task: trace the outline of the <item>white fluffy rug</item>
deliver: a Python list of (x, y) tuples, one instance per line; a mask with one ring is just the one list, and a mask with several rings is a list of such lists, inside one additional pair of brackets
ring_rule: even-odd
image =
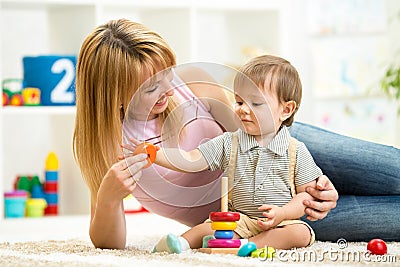
[[(127, 222), (128, 228), (128, 247), (124, 250), (107, 250), (95, 249), (86, 235), (76, 238), (67, 238), (77, 234), (70, 232), (63, 233), (64, 238), (60, 235), (54, 235), (56, 239), (49, 239), (48, 235), (41, 241), (37, 234), (31, 241), (27, 236), (23, 242), (21, 237), (8, 241), (3, 238), (0, 239), (0, 266), (156, 266), (160, 267), (175, 266), (228, 266), (233, 267), (238, 266), (282, 266), (289, 265), (303, 266), (318, 265), (331, 266), (336, 265), (367, 266), (398, 266), (400, 262), (400, 243), (388, 243), (388, 255), (378, 256), (367, 254), (366, 243), (347, 243), (341, 242), (337, 243), (317, 242), (312, 246), (304, 249), (284, 251), (277, 251), (275, 258), (271, 260), (239, 257), (234, 255), (206, 254), (193, 250), (180, 254), (150, 253), (151, 249), (162, 235), (170, 232), (179, 234), (188, 228), (175, 222), (150, 214), (142, 214), (140, 215), (128, 216)], [(79, 226), (79, 221), (75, 221), (68, 226), (72, 228)], [(87, 221), (81, 223), (81, 227), (87, 227)], [(65, 231), (69, 227), (65, 227), (58, 232)], [(161, 226), (156, 228), (151, 222)], [(144, 225), (151, 225), (144, 229)], [(48, 224), (54, 225), (54, 221)], [(0, 230), (0, 234), (5, 233)], [(18, 233), (13, 234), (18, 237)]]

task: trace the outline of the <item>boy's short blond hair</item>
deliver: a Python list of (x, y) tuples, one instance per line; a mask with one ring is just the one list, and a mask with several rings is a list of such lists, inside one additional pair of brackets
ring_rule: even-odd
[(250, 79), (256, 86), (262, 90), (271, 90), (277, 95), (279, 102), (296, 101), (296, 107), (292, 115), (281, 124), (291, 126), (294, 120), (294, 115), (297, 111), (300, 105), (302, 96), (302, 84), (297, 70), (292, 66), (290, 62), (280, 57), (269, 55), (262, 55), (252, 59), (239, 69), (239, 74), (235, 77), (234, 86), (239, 86), (246, 79)]

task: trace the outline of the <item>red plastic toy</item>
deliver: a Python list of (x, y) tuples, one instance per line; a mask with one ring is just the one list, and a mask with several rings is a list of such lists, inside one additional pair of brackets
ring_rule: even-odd
[(367, 246), (367, 250), (371, 252), (372, 254), (379, 255), (383, 255), (387, 253), (387, 246), (385, 242), (381, 239), (372, 239), (372, 240), (368, 242)]
[(213, 221), (219, 221), (234, 222), (238, 221), (240, 218), (240, 214), (236, 212), (211, 212), (209, 216), (210, 220)]
[(2, 104), (3, 106), (8, 105), (9, 101), (9, 97), (7, 93), (3, 91), (2, 94)]

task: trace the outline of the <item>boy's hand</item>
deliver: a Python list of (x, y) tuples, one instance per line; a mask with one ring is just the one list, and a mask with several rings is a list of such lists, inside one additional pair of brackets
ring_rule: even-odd
[[(132, 152), (132, 155), (136, 155), (142, 153), (147, 155), (148, 164), (143, 168), (147, 168), (150, 167), (153, 162), (155, 161), (157, 152), (160, 148), (148, 142), (142, 142), (142, 143), (137, 140), (133, 138), (128, 139), (132, 143), (126, 144), (122, 144), (121, 147), (126, 149), (131, 152)], [(125, 152), (124, 155), (125, 157)]]
[(273, 227), (274, 227), (280, 223), (285, 219), (285, 212), (283, 208), (275, 205), (268, 205), (264, 204), (257, 209), (260, 210), (264, 210), (263, 215), (265, 217), (269, 220), (265, 221), (258, 220), (258, 225), (264, 230), (268, 230)]
[(142, 142), (139, 141), (134, 138), (130, 137), (132, 138), (129, 138), (127, 143), (125, 143), (121, 144), (121, 148), (122, 147), (124, 151), (124, 155), (127, 154), (133, 154), (136, 149)]

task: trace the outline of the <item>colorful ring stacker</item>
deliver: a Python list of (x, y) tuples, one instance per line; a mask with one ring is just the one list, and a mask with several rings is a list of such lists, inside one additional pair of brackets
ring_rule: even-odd
[(239, 248), (241, 245), (241, 243), (239, 239), (210, 239), (208, 242), (208, 247), (211, 248)]
[(217, 239), (232, 239), (234, 235), (234, 232), (231, 230), (216, 230), (214, 233), (214, 237)]
[(235, 230), (237, 226), (237, 223), (235, 222), (222, 222), (218, 221), (216, 222), (212, 222), (211, 224), (211, 228), (214, 230)]
[(231, 222), (234, 221), (238, 221), (240, 218), (240, 214), (236, 212), (211, 212), (209, 217), (211, 221), (227, 221)]

